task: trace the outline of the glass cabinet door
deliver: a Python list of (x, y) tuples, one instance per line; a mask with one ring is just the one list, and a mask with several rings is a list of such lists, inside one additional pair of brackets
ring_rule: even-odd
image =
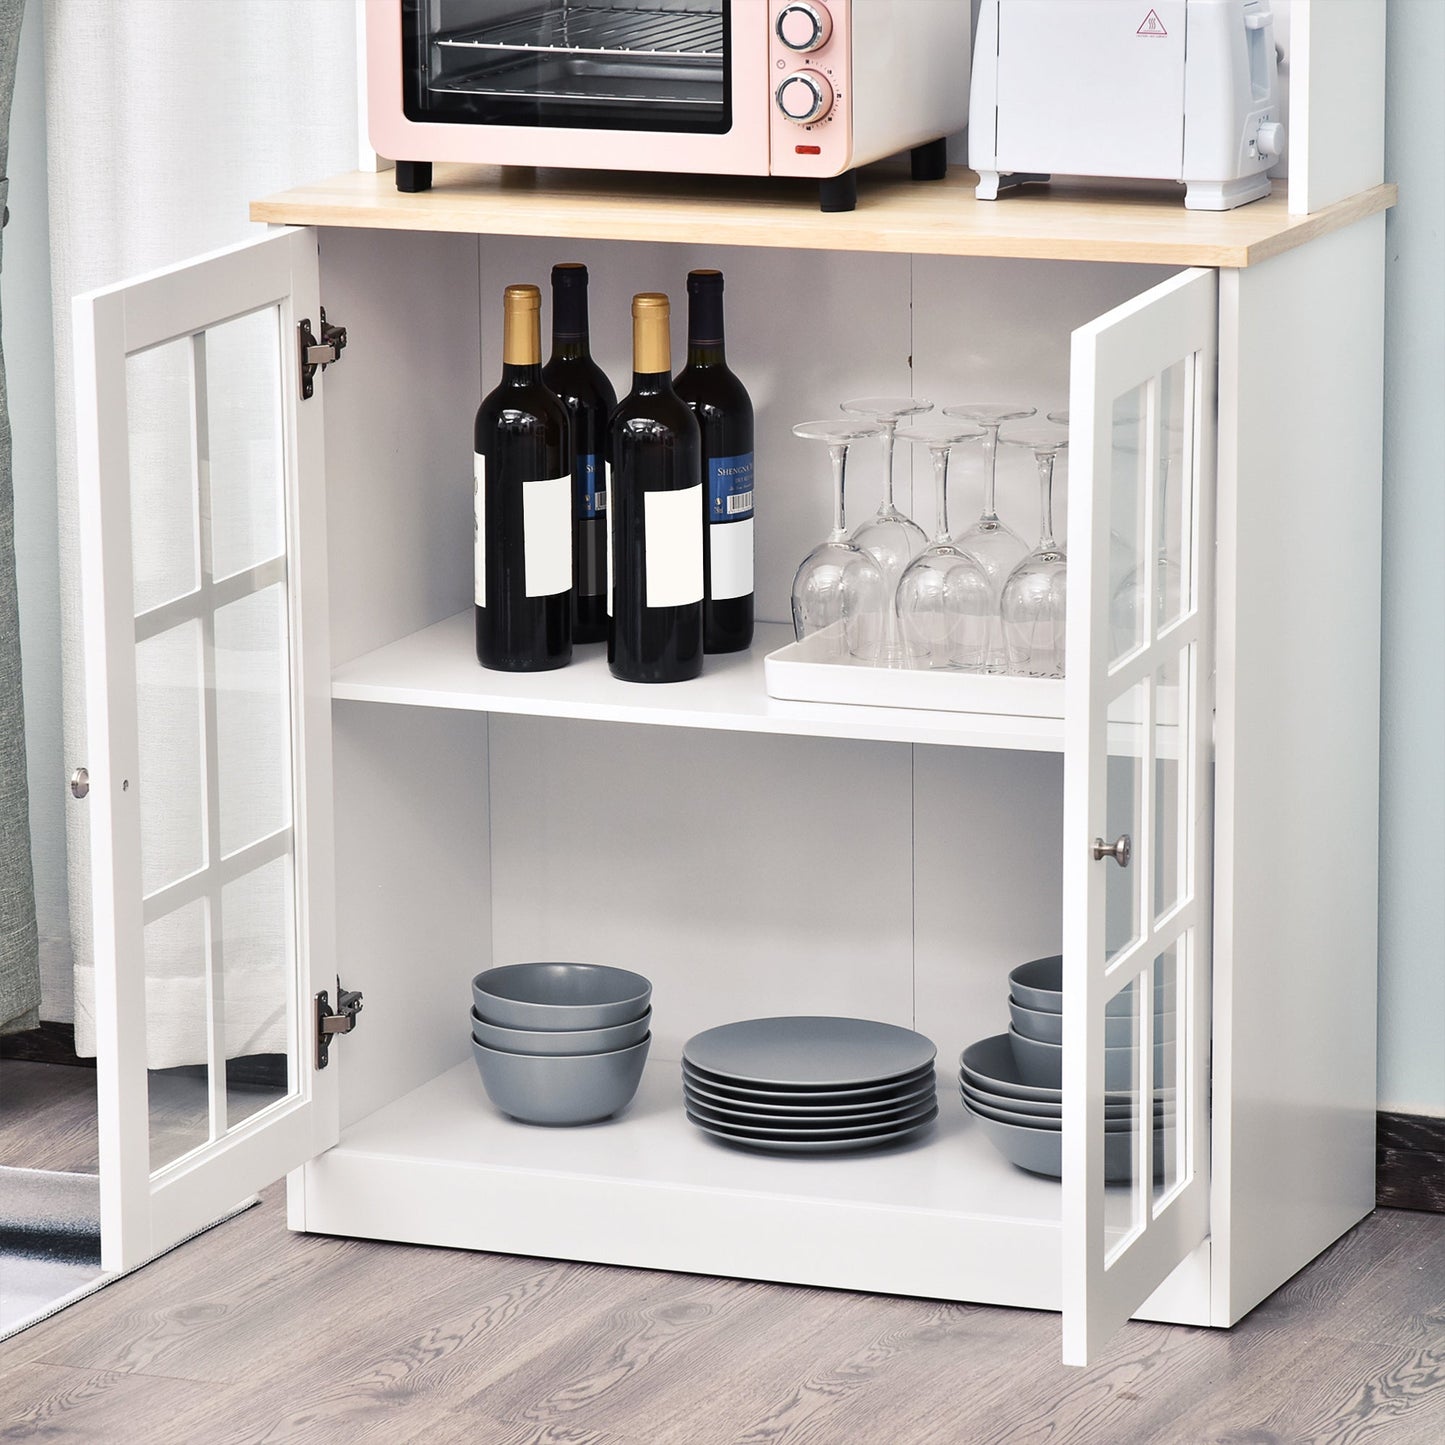
[(1207, 1234), (1212, 682), (1212, 518), (1217, 279), (1213, 271), (1187, 271), (1073, 334), (1071, 398), (1070, 586), (1066, 667), (1064, 1123), (1064, 1361), (1085, 1364)]
[(336, 1136), (335, 1081), (314, 1071), (314, 994), (335, 971), (331, 947), (329, 679), (320, 395), (299, 399), (297, 321), (320, 323), (315, 233), (289, 230), (75, 301), (77, 415), (88, 724), (100, 1120), (103, 1265), (125, 1270), (183, 1238), (325, 1147)]

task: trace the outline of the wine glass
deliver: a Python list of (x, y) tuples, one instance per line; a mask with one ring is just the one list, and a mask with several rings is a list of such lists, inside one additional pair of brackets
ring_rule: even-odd
[(1017, 675), (1058, 678), (1064, 675), (1066, 592), (1066, 554), (1053, 537), (1052, 494), (1055, 460), (1068, 444), (1067, 433), (1057, 426), (1037, 425), (1003, 438), (1004, 444), (1028, 447), (1035, 456), (1040, 484), (1041, 516), (1039, 544), (1010, 572), (1001, 597), (1000, 613), (1010, 672)]
[(936, 523), (933, 541), (904, 569), (896, 590), (895, 601), (902, 643), (909, 665), (979, 672), (983, 666), (995, 610), (992, 584), (980, 564), (951, 540), (947, 508), (947, 475), (951, 453), (957, 445), (978, 438), (982, 433), (973, 426), (913, 428), (897, 433), (910, 443), (928, 448), (933, 463), (936, 501)]
[[(1036, 407), (1004, 403), (967, 403), (944, 408), (944, 415), (972, 423), (983, 429), (981, 440), (984, 458), (984, 504), (980, 517), (954, 539), (957, 545), (974, 557), (986, 572), (993, 588), (994, 614), (997, 619), (1004, 585), (1012, 571), (1028, 552), (1028, 546), (1019, 535), (999, 519), (996, 508), (996, 465), (999, 428), (1006, 422), (1034, 416)], [(983, 667), (986, 672), (997, 673), (1007, 671), (1007, 655), (1000, 624), (996, 620), (991, 626)]]
[(829, 449), (833, 478), (834, 526), (827, 539), (812, 550), (798, 568), (792, 587), (792, 611), (797, 641), (817, 635), (824, 655), (838, 661), (851, 657), (875, 663), (881, 653), (890, 594), (881, 569), (871, 554), (848, 538), (845, 511), (845, 481), (848, 452), (852, 442), (879, 435), (879, 427), (858, 421), (819, 421), (794, 425), (793, 432), (800, 438), (825, 442)]

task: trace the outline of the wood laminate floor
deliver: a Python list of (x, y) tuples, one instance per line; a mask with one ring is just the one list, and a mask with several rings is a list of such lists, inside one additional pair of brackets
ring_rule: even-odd
[(534, 1445), (1214, 1445), (1310, 1442), (1440, 1445), (1445, 1441), (1445, 1216), (1380, 1210), (1230, 1332), (1129, 1324), (1098, 1366), (1078, 1372), (1058, 1364), (1059, 1322), (1055, 1315), (289, 1234), (279, 1186), (261, 1204), (0, 1347), (0, 1441), (232, 1445), (266, 1441)]

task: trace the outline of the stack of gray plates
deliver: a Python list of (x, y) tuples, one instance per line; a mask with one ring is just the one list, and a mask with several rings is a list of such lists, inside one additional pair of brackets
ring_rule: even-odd
[(934, 1043), (912, 1030), (869, 1020), (818, 1015), (747, 1020), (707, 1030), (689, 1040), (683, 1049), (683, 1081), (688, 1119), (710, 1136), (739, 1147), (792, 1154), (856, 1151), (907, 1140), (929, 1125), (937, 1115)]

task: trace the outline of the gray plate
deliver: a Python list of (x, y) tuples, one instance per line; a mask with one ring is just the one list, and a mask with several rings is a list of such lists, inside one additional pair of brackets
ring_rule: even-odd
[(705, 1031), (691, 1038), (684, 1047), (684, 1061), (716, 1077), (754, 1088), (848, 1089), (880, 1085), (912, 1073), (932, 1063), (937, 1054), (933, 1042), (915, 1031), (872, 1020), (822, 1016), (794, 1016), (744, 1020)]
[(720, 1129), (695, 1119), (691, 1120), (702, 1132), (736, 1147), (779, 1153), (832, 1153), (851, 1152), (874, 1148), (886, 1144), (900, 1143), (926, 1128), (938, 1114), (936, 1108), (916, 1123), (892, 1132), (851, 1140), (827, 1140), (812, 1138), (797, 1140), (761, 1139), (745, 1137), (735, 1132)]
[(812, 1138), (841, 1139), (872, 1136), (910, 1126), (918, 1122), (926, 1115), (937, 1115), (937, 1099), (931, 1097), (892, 1119), (850, 1122), (830, 1121), (827, 1126), (775, 1120), (757, 1121), (721, 1114), (689, 1100), (686, 1106), (688, 1117), (694, 1121), (746, 1137), (790, 1139), (794, 1140)]
[[(1062, 1105), (1011, 1096), (981, 1089), (967, 1078), (960, 1076), (961, 1092), (968, 1098), (994, 1109), (1057, 1121), (1062, 1119)], [(1132, 1100), (1114, 1103), (1105, 1103), (1105, 1119), (1133, 1118)], [(1164, 1108), (1163, 1099), (1154, 1099), (1154, 1111), (1159, 1112)]]
[[(961, 1057), (961, 1077), (971, 1084), (992, 1093), (1062, 1106), (1062, 1088), (1037, 1086), (1025, 1082), (1019, 1072), (1007, 1034), (1000, 1034), (977, 1041), (964, 1050)], [(1115, 1091), (1104, 1096), (1106, 1104), (1127, 1103), (1131, 1096), (1126, 1092)], [(1173, 1098), (1173, 1088), (1156, 1091), (1160, 1098)]]
[[(1061, 1013), (1063, 1004), (1062, 977), (1062, 955), (1052, 955), (1017, 966), (1008, 976), (1010, 997), (1026, 1008), (1044, 1012)], [(1129, 1016), (1133, 1011), (1131, 994), (1119, 993), (1106, 1006), (1106, 1015), (1110, 1017)], [(1173, 1009), (1174, 989), (1170, 986), (1155, 992), (1156, 1013)]]
[[(960, 1098), (966, 1110), (973, 1114), (1026, 1128), (1035, 1128), (1059, 1132), (1062, 1127), (1062, 1120), (1056, 1117), (1032, 1115), (995, 1107), (979, 1102), (976, 1097), (960, 1089)], [(1105, 1119), (1105, 1133), (1130, 1132), (1134, 1121), (1128, 1116)], [(1160, 1117), (1156, 1112), (1155, 1123), (1159, 1127)]]
[(897, 1080), (865, 1088), (837, 1090), (795, 1089), (767, 1090), (746, 1088), (706, 1073), (684, 1061), (682, 1067), (684, 1082), (698, 1086), (724, 1099), (746, 1107), (768, 1104), (793, 1108), (869, 1107), (904, 1097), (925, 1086), (932, 1087), (935, 1079), (935, 1068), (929, 1064)]
[[(1062, 1137), (1060, 1132), (1016, 1126), (972, 1114), (974, 1120), (1002, 1155), (1021, 1169), (1055, 1179), (1062, 1178)], [(1106, 1183), (1126, 1183), (1132, 1178), (1132, 1134), (1125, 1132), (1106, 1136), (1104, 1148), (1104, 1177)], [(1162, 1171), (1162, 1162), (1156, 1149), (1156, 1174)]]
[(781, 1123), (792, 1118), (802, 1124), (820, 1124), (824, 1126), (853, 1118), (881, 1118), (908, 1110), (928, 1098), (935, 1098), (939, 1091), (934, 1077), (931, 1073), (917, 1085), (903, 1093), (880, 1098), (867, 1098), (856, 1104), (828, 1104), (821, 1108), (805, 1103), (796, 1108), (783, 1104), (758, 1104), (751, 1100), (739, 1100), (703, 1087), (694, 1079), (682, 1077), (682, 1093), (717, 1113), (753, 1118), (762, 1123)]

